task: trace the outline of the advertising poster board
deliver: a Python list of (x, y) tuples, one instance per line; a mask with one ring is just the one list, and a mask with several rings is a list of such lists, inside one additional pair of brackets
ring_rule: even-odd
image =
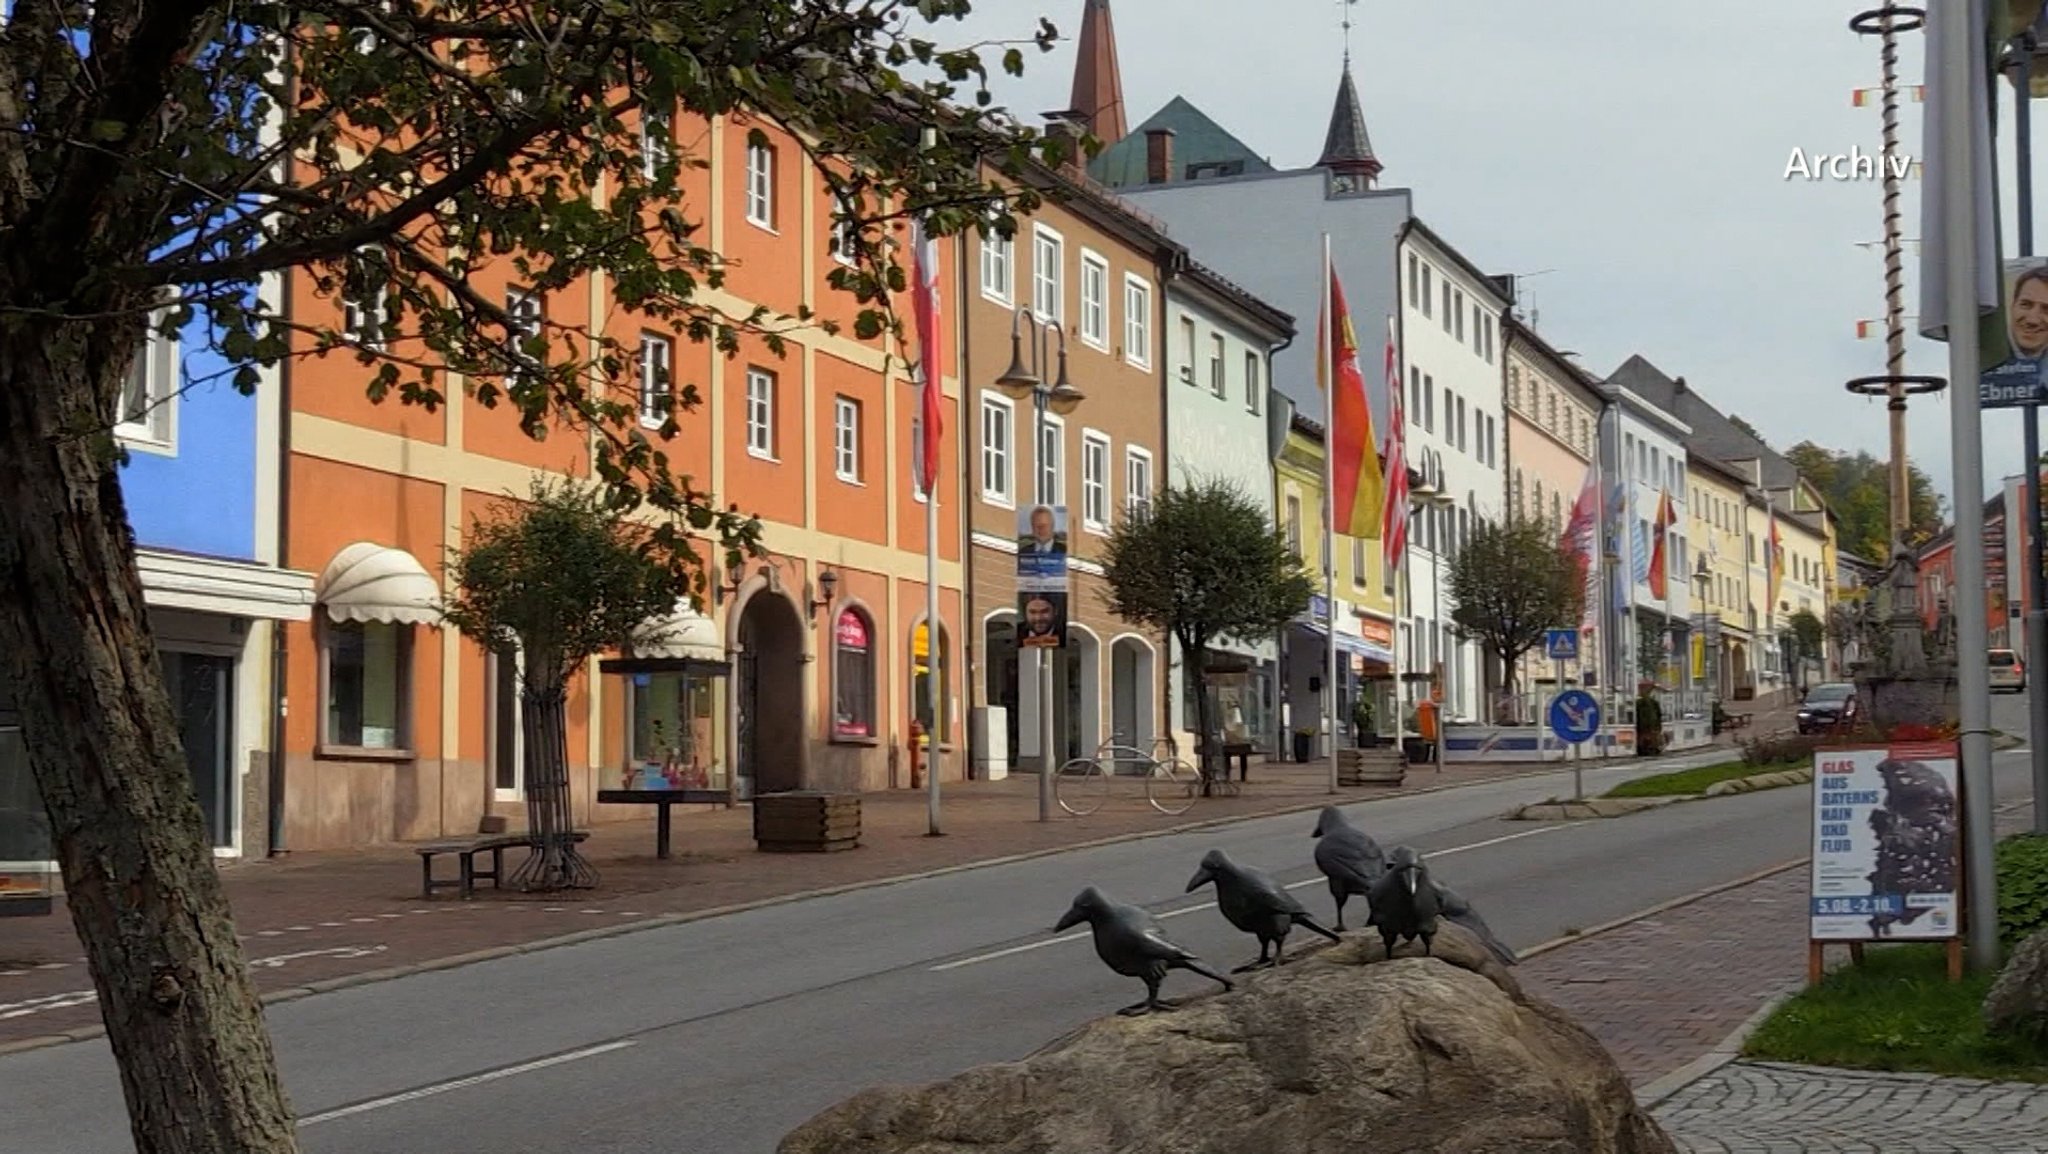
[(1878, 747), (1816, 750), (1812, 796), (1813, 848), (1809, 893), (1810, 943), (1904, 941), (1960, 940), (1962, 847), (1957, 747), (1952, 743), (1915, 743)]
[(1068, 539), (1068, 508), (1060, 505), (1035, 504), (1019, 510), (1017, 536), (1017, 577), (1020, 648), (1064, 648), (1066, 639), (1069, 602)]

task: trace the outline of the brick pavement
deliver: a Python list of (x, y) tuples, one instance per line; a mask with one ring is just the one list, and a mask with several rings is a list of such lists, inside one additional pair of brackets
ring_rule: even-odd
[[(749, 807), (680, 809), (674, 813), (674, 858), (655, 860), (653, 819), (596, 826), (585, 850), (603, 874), (599, 890), (546, 896), (483, 890), (476, 901), (420, 900), (418, 857), (405, 846), (292, 855), (265, 861), (223, 863), (222, 871), (237, 924), (260, 989), (272, 991), (525, 944), (600, 927), (620, 926), (1142, 833), (1160, 833), (1198, 823), (1320, 805), (1328, 796), (1326, 766), (1271, 763), (1252, 766), (1250, 783), (1238, 797), (1201, 799), (1180, 816), (1161, 815), (1145, 802), (1141, 782), (1117, 780), (1113, 797), (1092, 816), (1037, 822), (1036, 775), (946, 785), (943, 806), (945, 838), (926, 837), (926, 800), (921, 790), (864, 795), (862, 847), (834, 854), (762, 854), (753, 847)], [(99, 1020), (77, 941), (60, 903), (53, 917), (0, 921), (0, 1045), (93, 1027)], [(1412, 769), (1402, 787), (1346, 788), (1340, 800), (1351, 802), (1537, 772), (1540, 768), (1496, 765)]]
[(2048, 1087), (1911, 1074), (1880, 1074), (1765, 1063), (1733, 1063), (1686, 1086), (1655, 1109), (1660, 1122), (1679, 1145), (1693, 1154), (1771, 1154), (1790, 1150), (1806, 1154), (1883, 1154), (1897, 1150), (1922, 1154), (2040, 1154), (2048, 1151)]

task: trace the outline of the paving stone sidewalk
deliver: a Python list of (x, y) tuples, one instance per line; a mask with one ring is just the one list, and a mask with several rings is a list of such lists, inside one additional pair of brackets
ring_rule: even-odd
[(1774, 1154), (1783, 1150), (1813, 1154), (1936, 1154), (2041, 1154), (2048, 1151), (2048, 1087), (1911, 1074), (1880, 1074), (1777, 1064), (1733, 1063), (1686, 1086), (1657, 1107), (1658, 1119), (1679, 1145), (1693, 1154)]

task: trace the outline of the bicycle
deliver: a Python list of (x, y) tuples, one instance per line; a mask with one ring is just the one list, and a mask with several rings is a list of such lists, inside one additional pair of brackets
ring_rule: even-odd
[[(1122, 742), (1122, 735), (1113, 735), (1090, 756), (1071, 759), (1059, 768), (1054, 781), (1055, 796), (1062, 808), (1076, 817), (1095, 813), (1113, 792), (1112, 779), (1121, 776), (1143, 776), (1148, 804), (1167, 816), (1183, 813), (1195, 802), (1200, 785), (1199, 774), (1175, 753), (1171, 738), (1155, 740), (1153, 753)], [(1166, 757), (1159, 756), (1157, 750), (1166, 750)]]

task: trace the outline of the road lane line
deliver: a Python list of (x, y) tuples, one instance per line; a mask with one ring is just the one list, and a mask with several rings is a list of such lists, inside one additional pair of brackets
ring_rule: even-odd
[[(1025, 953), (1072, 941), (1088, 938), (1091, 932), (1081, 931), (1013, 946), (929, 967), (930, 972), (942, 972)], [(1545, 825), (1528, 830), (1462, 845), (1429, 852), (1423, 855), (1425, 862), (1436, 859), (1583, 825), (1585, 820)], [(1164, 920), (1215, 908), (1215, 902), (1211, 901), (1157, 913), (1154, 917)], [(1326, 879), (1319, 875), (1286, 884), (1284, 889), (1293, 890), (1324, 883)]]
[(601, 1055), (633, 1046), (635, 1041), (620, 1040), (557, 1055), (366, 1101), (300, 1118), (298, 1125), (302, 1128), (454, 1091)]

